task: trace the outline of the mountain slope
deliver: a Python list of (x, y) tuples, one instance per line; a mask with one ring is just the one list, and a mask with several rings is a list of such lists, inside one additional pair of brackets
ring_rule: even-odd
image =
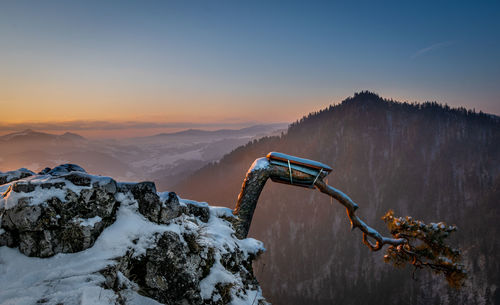
[(455, 240), (464, 250), (465, 262), (470, 274), (465, 288), (458, 292), (448, 289), (439, 279), (424, 273), (416, 273), (418, 281), (411, 280), (411, 270), (395, 270), (382, 262), (382, 253), (371, 253), (361, 244), (359, 232), (350, 232), (345, 212), (340, 206), (314, 191), (269, 183), (262, 192), (249, 235), (264, 241), (268, 250), (256, 267), (257, 276), (265, 288), (264, 295), (274, 304), (383, 304), (491, 304), (500, 302), (500, 291), (495, 289), (500, 280), (499, 251), (499, 240), (486, 238), (500, 233), (497, 221), (500, 214), (498, 203), (500, 184), (500, 121), (498, 117), (430, 103), (420, 104), (395, 103), (368, 92), (362, 92), (340, 104), (312, 114), (291, 125), (287, 133), (279, 137), (268, 137), (239, 148), (222, 158), (220, 162), (204, 167), (174, 189), (184, 197), (221, 203), (233, 208), (246, 171), (254, 159), (263, 156), (270, 151), (279, 151), (323, 162), (335, 168), (329, 177), (329, 183), (347, 193), (360, 205), (359, 214), (378, 229), (385, 230), (380, 217), (391, 207), (397, 215), (410, 215), (428, 222), (444, 220), (459, 227)]

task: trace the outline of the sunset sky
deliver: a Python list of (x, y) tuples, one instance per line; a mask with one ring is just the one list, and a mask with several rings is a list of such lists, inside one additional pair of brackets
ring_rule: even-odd
[(238, 126), (270, 122), (290, 122), (310, 112), (338, 102), (357, 91), (370, 89), (387, 98), (423, 102), (429, 100), (500, 114), (500, 6), (498, 1), (395, 1), (382, 3), (377, 1), (323, 2), (261, 1), (21, 1), (0, 1), (0, 134), (26, 127), (45, 126), (46, 131), (63, 122), (66, 130), (88, 130), (96, 120), (103, 124), (112, 123), (117, 130), (149, 122), (160, 129), (167, 128)]

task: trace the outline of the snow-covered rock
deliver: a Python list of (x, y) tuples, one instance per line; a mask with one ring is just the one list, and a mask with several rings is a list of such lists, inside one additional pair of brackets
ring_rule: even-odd
[(0, 185), (1, 185), (30, 176), (34, 175), (35, 173), (25, 168), (24, 168), (19, 169), (14, 171), (0, 172)]
[(117, 183), (113, 178), (90, 175), (77, 165), (62, 165), (50, 170), (28, 176), (0, 173), (0, 177), (9, 175), (9, 182), (0, 186), (0, 304), (266, 304), (252, 269), (252, 262), (264, 249), (262, 243), (250, 238), (240, 240), (235, 237), (232, 225), (234, 217), (229, 209), (181, 199), (173, 192), (158, 193), (153, 182), (129, 183)]

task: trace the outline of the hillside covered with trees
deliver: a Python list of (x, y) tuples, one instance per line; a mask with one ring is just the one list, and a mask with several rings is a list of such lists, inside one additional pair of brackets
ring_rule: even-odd
[(461, 108), (455, 109), (433, 102), (421, 104), (413, 103), (401, 103), (384, 99), (371, 92), (360, 92), (338, 104), (308, 115), (293, 124), (281, 136), (267, 137), (238, 148), (216, 163), (206, 166), (172, 189), (182, 197), (233, 207), (247, 169), (256, 158), (264, 156), (271, 151), (278, 151), (323, 162), (333, 167), (328, 183), (344, 192), (360, 205), (359, 215), (379, 231), (387, 232), (381, 217), (391, 208), (399, 216), (410, 215), (428, 223), (443, 220), (459, 227), (452, 240), (462, 249), (468, 277), (463, 288), (458, 291), (448, 287), (442, 279), (427, 272), (417, 271), (412, 278), (412, 269), (393, 269), (382, 261), (383, 252), (372, 253), (359, 242), (360, 232), (351, 232), (343, 207), (316, 191), (268, 182), (259, 200), (249, 236), (262, 240), (267, 250), (254, 267), (267, 299), (274, 304), (413, 304), (500, 304), (500, 291), (495, 284), (500, 283), (499, 240), (495, 237), (500, 233), (498, 201), (500, 197), (500, 121), (498, 117)]

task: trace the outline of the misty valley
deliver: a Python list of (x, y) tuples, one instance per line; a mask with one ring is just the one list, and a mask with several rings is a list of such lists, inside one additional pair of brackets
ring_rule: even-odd
[(210, 131), (192, 129), (174, 133), (165, 133), (142, 137), (118, 139), (88, 139), (77, 134), (68, 132), (59, 135), (32, 130), (26, 130), (7, 134), (0, 137), (0, 167), (3, 171), (16, 169), (24, 167), (37, 172), (46, 167), (52, 167), (65, 163), (75, 163), (82, 166), (92, 173), (114, 177), (123, 181), (134, 181), (153, 180), (158, 184), (159, 188), (164, 190), (176, 183), (203, 166), (211, 162), (217, 161), (224, 155), (237, 147), (257, 138), (270, 135), (278, 134), (287, 128), (285, 124), (254, 125), (247, 128), (233, 130), (229, 129)]

